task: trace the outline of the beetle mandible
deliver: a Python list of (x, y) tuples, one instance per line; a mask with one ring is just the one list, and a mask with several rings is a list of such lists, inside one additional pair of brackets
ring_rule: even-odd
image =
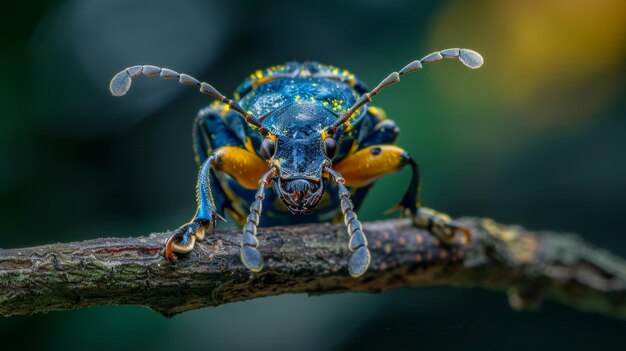
[(211, 232), (226, 210), (243, 228), (241, 247), (241, 261), (250, 271), (259, 272), (263, 267), (263, 259), (258, 247), (257, 226), (320, 222), (343, 219), (350, 237), (348, 245), (352, 253), (349, 262), (349, 273), (356, 278), (366, 272), (371, 260), (366, 237), (356, 212), (374, 181), (380, 177), (408, 166), (412, 169), (411, 181), (397, 208), (410, 215), (415, 225), (424, 227), (445, 243), (451, 243), (462, 233), (467, 241), (471, 239), (470, 232), (443, 214), (421, 207), (419, 202), (420, 178), (418, 165), (405, 150), (393, 145), (400, 129), (381, 109), (366, 105), (384, 88), (400, 81), (400, 76), (421, 70), (424, 64), (440, 62), (445, 58), (456, 59), (469, 68), (479, 68), (484, 60), (476, 51), (454, 48), (432, 53), (419, 60), (413, 61), (397, 72), (391, 73), (373, 89), (368, 91), (364, 84), (348, 71), (314, 62), (291, 62), (255, 72), (237, 87), (233, 99), (227, 98), (212, 86), (188, 75), (150, 65), (131, 66), (114, 76), (109, 87), (113, 96), (123, 96), (130, 88), (132, 79), (141, 75), (156, 76), (166, 79), (178, 79), (179, 83), (196, 86), (201, 92), (220, 100), (199, 111), (193, 127), (193, 143), (195, 155), (200, 168), (197, 184), (197, 210), (193, 219), (174, 232), (165, 243), (165, 257), (172, 262), (180, 254), (192, 252), (196, 240), (202, 240), (206, 232)]

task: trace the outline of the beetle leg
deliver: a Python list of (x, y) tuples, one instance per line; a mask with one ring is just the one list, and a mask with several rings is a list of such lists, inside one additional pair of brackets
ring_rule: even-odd
[(395, 208), (410, 214), (414, 225), (428, 230), (446, 244), (451, 244), (455, 242), (459, 233), (463, 235), (465, 241), (469, 242), (472, 237), (468, 229), (455, 222), (447, 215), (433, 210), (429, 208), (421, 207), (419, 197), (421, 189), (421, 178), (418, 164), (406, 152), (402, 155), (405, 163), (411, 166), (412, 174), (411, 181), (400, 203)]
[(359, 150), (345, 158), (333, 166), (333, 169), (341, 174), (344, 178), (348, 187), (358, 188), (369, 185), (382, 176), (392, 173), (402, 168), (407, 164), (408, 154), (402, 149), (394, 145), (373, 145)]
[(192, 133), (194, 157), (199, 167), (210, 155), (212, 150), (217, 149), (223, 146), (231, 145), (244, 147), (243, 143), (237, 136), (224, 119), (224, 117), (229, 110), (227, 104), (221, 103), (214, 103), (209, 106), (204, 108), (199, 111), (194, 122)]
[(260, 215), (262, 211), (262, 202), (265, 197), (265, 190), (267, 185), (275, 173), (275, 169), (272, 168), (262, 176), (258, 183), (259, 187), (254, 200), (250, 207), (250, 211), (245, 224), (243, 227), (243, 235), (241, 245), (241, 260), (245, 267), (254, 272), (258, 272), (262, 270), (263, 266), (263, 259), (258, 247), (259, 243), (256, 236)]
[(268, 168), (267, 163), (255, 154), (241, 147), (225, 145), (215, 150), (213, 154), (206, 159), (202, 165), (197, 184), (197, 193), (198, 207), (194, 219), (189, 223), (184, 225), (171, 235), (166, 244), (166, 258), (174, 261), (174, 253), (187, 253), (192, 250), (196, 239), (203, 239), (206, 231), (213, 228), (217, 219), (224, 220), (217, 210), (211, 190), (211, 168), (229, 175), (235, 179), (239, 184), (248, 189), (254, 189), (258, 187), (258, 179)]
[(202, 240), (206, 232), (214, 227), (216, 220), (225, 220), (222, 216), (217, 213), (210, 187), (210, 170), (218, 156), (212, 155), (203, 163), (198, 177), (197, 186), (197, 195), (198, 205), (196, 213), (192, 221), (182, 226), (171, 234), (167, 240), (165, 246), (165, 257), (172, 262), (176, 259), (175, 253), (188, 253), (193, 250), (196, 238)]
[(471, 233), (468, 229), (452, 220), (447, 214), (440, 213), (429, 208), (423, 207), (418, 207), (416, 213), (412, 213), (412, 217), (414, 225), (428, 230), (436, 236), (446, 244), (453, 244), (457, 239), (458, 233), (462, 234), (465, 242), (471, 241), (472, 237)]
[(347, 157), (333, 167), (346, 178), (346, 186), (358, 188), (369, 186), (374, 181), (382, 176), (389, 174), (409, 165), (412, 170), (412, 177), (408, 188), (399, 204), (395, 207), (403, 212), (408, 212), (416, 226), (423, 227), (430, 231), (445, 243), (451, 243), (455, 241), (460, 231), (468, 242), (471, 238), (470, 232), (462, 226), (452, 221), (446, 215), (440, 214), (430, 209), (420, 208), (419, 198), (421, 179), (418, 165), (405, 150), (393, 145), (373, 145), (360, 150)]
[(395, 121), (387, 118), (384, 111), (379, 108), (370, 106), (368, 109), (368, 114), (361, 124), (358, 135), (358, 149), (362, 149), (366, 147), (376, 145), (393, 144), (398, 136), (400, 130)]
[(323, 170), (329, 174), (332, 179), (336, 184), (338, 188), (338, 194), (341, 200), (341, 210), (344, 217), (344, 222), (348, 230), (350, 236), (349, 249), (353, 252), (349, 261), (349, 272), (352, 277), (359, 277), (365, 273), (371, 261), (371, 255), (367, 246), (367, 239), (363, 232), (361, 223), (358, 219), (352, 203), (350, 199), (350, 193), (345, 185), (346, 180), (341, 176), (342, 175), (327, 167)]

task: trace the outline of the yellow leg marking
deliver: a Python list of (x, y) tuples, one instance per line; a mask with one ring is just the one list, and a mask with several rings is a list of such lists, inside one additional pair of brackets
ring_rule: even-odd
[(390, 145), (379, 145), (368, 147), (358, 151), (353, 154), (348, 156), (333, 167), (333, 168), (345, 178), (346, 182), (346, 186), (355, 187), (360, 187), (368, 185), (380, 177), (396, 171), (403, 167), (406, 163), (406, 152), (402, 149), (396, 146)]
[(268, 163), (254, 153), (240, 147), (232, 146), (222, 146), (213, 153), (218, 157), (216, 169), (226, 173), (233, 177), (239, 184), (248, 189), (254, 190), (258, 189), (258, 181), (269, 169)]

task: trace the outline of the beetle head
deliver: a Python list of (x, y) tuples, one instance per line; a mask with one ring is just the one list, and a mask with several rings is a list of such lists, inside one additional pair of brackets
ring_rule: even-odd
[(322, 175), (324, 167), (331, 164), (337, 145), (334, 138), (326, 134), (327, 126), (335, 120), (336, 116), (324, 108), (314, 104), (304, 103), (296, 103), (285, 107), (267, 117), (262, 123), (268, 132), (261, 145), (260, 154), (277, 168), (277, 176), (274, 180), (275, 190), (286, 207), (294, 214), (307, 214), (312, 212), (316, 207), (324, 193), (325, 181)]

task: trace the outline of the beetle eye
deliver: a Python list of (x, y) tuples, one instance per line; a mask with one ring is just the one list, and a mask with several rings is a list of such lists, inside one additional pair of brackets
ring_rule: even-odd
[(270, 159), (274, 154), (275, 150), (275, 143), (272, 139), (268, 138), (265, 138), (261, 144), (260, 147), (260, 152), (262, 156), (266, 159)]
[(337, 151), (337, 144), (336, 140), (332, 137), (328, 137), (323, 141), (324, 147), (324, 151), (327, 157), (331, 158), (332, 159), (335, 155)]

